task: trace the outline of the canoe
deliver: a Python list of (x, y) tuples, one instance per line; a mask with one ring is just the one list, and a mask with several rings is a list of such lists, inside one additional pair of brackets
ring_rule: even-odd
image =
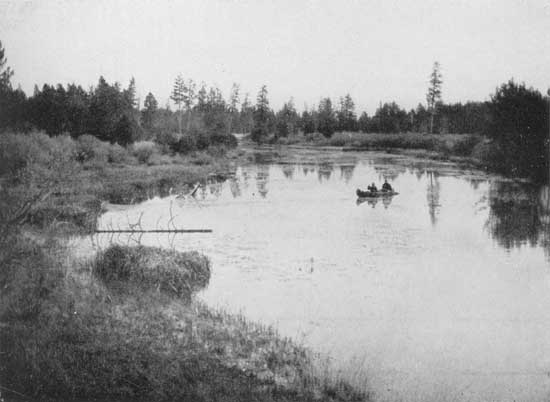
[(363, 191), (357, 188), (356, 193), (359, 198), (372, 198), (387, 197), (391, 197), (396, 195), (400, 193), (393, 191), (384, 191), (380, 190), (375, 192), (367, 191)]

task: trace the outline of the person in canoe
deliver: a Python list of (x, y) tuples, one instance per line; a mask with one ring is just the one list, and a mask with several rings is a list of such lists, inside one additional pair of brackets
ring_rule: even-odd
[(376, 193), (378, 190), (374, 182), (369, 186), (366, 188), (372, 193)]
[(387, 192), (392, 192), (393, 190), (392, 186), (388, 183), (386, 179), (385, 180), (382, 186), (382, 191)]

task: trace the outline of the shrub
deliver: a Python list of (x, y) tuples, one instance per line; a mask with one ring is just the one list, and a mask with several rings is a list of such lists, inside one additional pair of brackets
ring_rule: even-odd
[(134, 143), (133, 148), (133, 153), (140, 163), (148, 163), (153, 154), (157, 151), (154, 143), (150, 141), (142, 141)]
[(119, 163), (119, 164), (123, 163), (128, 162), (130, 156), (127, 149), (118, 144), (111, 144), (107, 150), (107, 159), (109, 163)]
[(306, 134), (306, 141), (311, 142), (322, 143), (326, 141), (326, 137), (322, 134), (318, 132), (314, 132), (316, 133), (312, 133)]
[(238, 141), (236, 137), (232, 134), (213, 133), (210, 138), (210, 141), (212, 145), (222, 145), (227, 147), (232, 148), (236, 147), (238, 145)]
[(199, 132), (195, 134), (196, 144), (196, 146), (198, 150), (204, 150), (208, 148), (211, 142), (208, 134), (204, 132)]
[(71, 185), (70, 182), (74, 179), (77, 168), (77, 164), (74, 159), (74, 144), (70, 138), (64, 137), (51, 138), (41, 133), (34, 133), (27, 135), (3, 134), (0, 138), (0, 199), (0, 237), (8, 231), (26, 222), (32, 209), (46, 200), (51, 194), (62, 191)]
[(181, 136), (177, 142), (172, 147), (173, 151), (184, 154), (194, 151), (197, 149), (197, 143), (195, 139), (192, 135), (187, 134), (182, 136)]
[(140, 287), (151, 289), (156, 289), (185, 298), (190, 298), (192, 292), (206, 286), (210, 277), (210, 264), (208, 259), (196, 252), (189, 252), (185, 253), (144, 246), (133, 247), (113, 245), (95, 259), (93, 273), (107, 284), (116, 284), (121, 281), (133, 283)]
[(481, 137), (474, 135), (466, 135), (456, 142), (452, 148), (452, 154), (462, 156), (471, 156), (475, 147), (481, 142)]
[(81, 136), (77, 140), (77, 152), (76, 157), (79, 162), (86, 162), (93, 161), (99, 163), (103, 163), (107, 162), (108, 158), (108, 144), (91, 135), (86, 134)]
[(161, 149), (162, 153), (167, 153), (171, 151), (169, 150), (174, 150), (174, 148), (178, 142), (181, 136), (178, 134), (171, 131), (162, 130), (157, 132), (155, 136), (155, 143), (158, 144)]

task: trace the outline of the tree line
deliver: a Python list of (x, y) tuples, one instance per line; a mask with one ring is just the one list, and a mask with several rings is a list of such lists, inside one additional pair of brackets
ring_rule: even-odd
[(250, 133), (252, 140), (259, 142), (276, 142), (281, 138), (319, 133), (328, 138), (338, 131), (373, 133), (432, 133), (479, 134), (491, 138), (494, 142), (489, 158), (494, 169), (512, 175), (534, 177), (538, 180), (547, 177), (548, 112), (541, 92), (511, 80), (497, 88), (489, 101), (445, 104), (442, 100), (442, 77), (439, 64), (435, 62), (428, 83), (426, 103), (407, 111), (394, 102), (381, 103), (372, 116), (364, 112), (358, 114), (355, 103), (349, 93), (334, 102), (330, 97), (321, 98), (317, 106), (306, 108), (299, 114), (291, 97), (277, 112), (270, 107), (267, 86), (261, 87), (253, 104), (247, 93), (241, 101), (240, 85), (233, 84), (229, 97), (225, 99), (220, 89), (177, 76), (170, 97), (176, 107), (173, 111), (168, 104), (162, 108), (151, 91), (147, 94), (141, 108), (136, 98), (135, 79), (131, 79), (127, 86), (123, 87), (118, 83), (110, 84), (101, 76), (96, 85), (86, 90), (77, 84), (35, 87), (33, 95), (29, 97), (19, 88), (13, 88), (11, 82), (13, 71), (6, 63), (5, 53), (0, 41), (0, 130), (27, 131), (34, 129), (45, 130), (50, 136), (68, 132), (73, 138), (88, 133), (102, 140), (127, 145), (137, 140), (154, 139), (179, 152), (205, 148), (213, 144), (236, 145), (235, 133)]

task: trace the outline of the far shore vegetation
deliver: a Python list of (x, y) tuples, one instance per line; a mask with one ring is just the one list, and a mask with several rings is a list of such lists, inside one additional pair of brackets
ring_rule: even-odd
[(394, 102), (380, 104), (374, 115), (358, 114), (350, 94), (337, 101), (322, 97), (318, 105), (298, 112), (290, 99), (278, 112), (269, 107), (268, 89), (262, 86), (253, 104), (248, 94), (242, 97), (237, 83), (226, 100), (219, 89), (177, 76), (171, 96), (176, 109), (160, 106), (151, 92), (139, 104), (133, 77), (125, 87), (100, 77), (96, 86), (86, 89), (77, 84), (36, 86), (31, 97), (11, 84), (13, 74), (0, 44), (0, 399), (57, 400), (305, 401), (367, 401), (370, 396), (315, 364), (312, 352), (278, 336), (275, 331), (200, 304), (191, 296), (208, 283), (210, 272), (209, 256), (143, 247), (112, 246), (89, 259), (77, 259), (66, 247), (63, 234), (93, 233), (104, 202), (131, 204), (153, 197), (190, 192), (197, 183), (226, 178), (245, 155), (233, 133), (241, 133), (254, 142), (287, 145), (337, 146), (352, 150), (408, 150), (420, 156), (463, 160), (494, 172), (541, 182), (548, 179), (548, 110), (541, 92), (511, 80), (497, 88), (489, 101), (446, 104), (441, 99), (443, 80), (437, 62), (428, 81), (427, 103), (407, 112)]

